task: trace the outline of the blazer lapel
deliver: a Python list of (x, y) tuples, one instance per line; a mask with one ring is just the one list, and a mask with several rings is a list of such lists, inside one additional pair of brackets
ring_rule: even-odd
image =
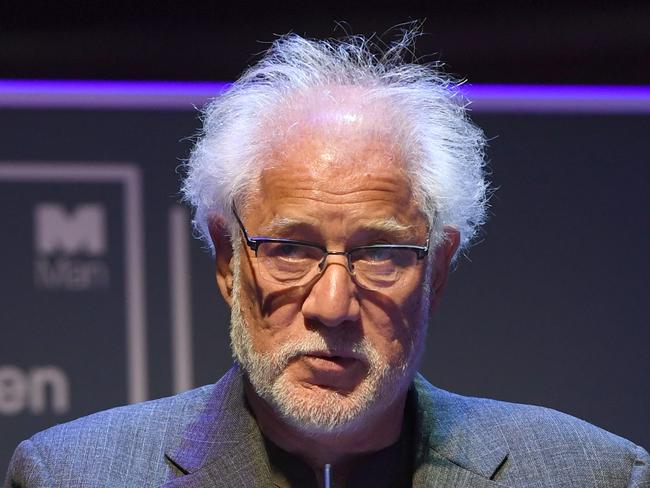
[(505, 440), (501, 435), (498, 426), (483, 409), (477, 408), (470, 399), (435, 388), (418, 374), (414, 383), (416, 407), (416, 451), (415, 455), (416, 467), (413, 480), (413, 487), (493, 488), (506, 486), (494, 480), (498, 473), (507, 467), (508, 447)]
[(448, 459), (431, 450), (426, 462), (417, 467), (413, 476), (413, 488), (420, 488), (497, 488), (506, 486), (476, 473), (462, 466), (457, 465)]
[(206, 464), (195, 470), (165, 483), (161, 488), (204, 488), (208, 487), (229, 488), (236, 486), (257, 487), (268, 487), (271, 483), (269, 469), (260, 453), (256, 451), (257, 439), (250, 439), (244, 438), (237, 444), (223, 443), (215, 451), (216, 457), (206, 462)]
[(179, 444), (165, 454), (172, 468), (174, 476), (160, 488), (171, 488), (184, 487), (188, 488), (245, 486), (256, 487), (267, 486), (271, 483), (270, 472), (262, 438), (256, 423), (244, 400), (243, 379), (239, 369), (236, 365), (215, 385), (212, 395), (200, 414), (183, 434)]

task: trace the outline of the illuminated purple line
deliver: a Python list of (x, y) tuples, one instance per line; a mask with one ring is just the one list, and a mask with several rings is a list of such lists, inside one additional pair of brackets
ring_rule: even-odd
[(208, 100), (225, 90), (230, 84), (223, 82), (186, 82), (164, 81), (74, 81), (48, 80), (0, 80), (0, 107), (29, 108), (57, 108), (136, 109), (141, 108), (160, 109), (193, 110), (195, 106), (201, 106)]
[[(223, 82), (133, 81), (67, 81), (45, 80), (0, 80), (0, 107), (29, 108), (84, 108), (107, 109), (143, 109), (192, 110), (203, 105), (206, 101), (224, 91), (230, 84)], [(462, 86), (462, 91), (472, 102), (471, 107), (474, 112), (510, 112), (623, 113), (650, 113), (650, 86), (580, 86), (558, 85), (524, 85), (468, 84)]]
[(609, 86), (571, 85), (507, 85), (485, 84), (483, 85), (463, 85), (462, 90), (468, 99), (472, 100), (471, 108), (478, 112), (556, 112), (577, 113), (583, 112), (596, 113), (650, 113), (650, 86)]

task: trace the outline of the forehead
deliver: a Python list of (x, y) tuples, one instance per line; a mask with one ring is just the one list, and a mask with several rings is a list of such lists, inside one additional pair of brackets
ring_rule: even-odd
[(423, 217), (414, 199), (411, 182), (406, 170), (400, 148), (388, 127), (365, 123), (366, 114), (327, 110), (306, 113), (273, 141), (266, 156), (256, 191), (250, 201), (255, 220), (266, 222), (278, 217), (289, 217), (326, 224), (338, 223), (348, 227), (375, 219), (393, 219), (406, 224), (417, 224)]

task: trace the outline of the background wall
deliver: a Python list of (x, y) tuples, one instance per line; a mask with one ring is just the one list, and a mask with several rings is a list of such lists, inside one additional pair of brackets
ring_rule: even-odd
[(0, 5), (0, 78), (51, 78), (227, 80), (235, 78), (276, 36), (290, 31), (317, 37), (329, 37), (347, 32), (373, 34), (391, 39), (391, 27), (414, 20), (423, 21), (426, 34), (418, 40), (418, 54), (446, 62), (451, 71), (474, 82), (577, 83), (612, 83), (635, 84), (647, 83), (650, 77), (647, 63), (650, 52), (650, 3), (636, 0), (568, 0), (561, 2), (538, 0), (463, 0), (364, 0), (348, 1), (260, 0), (236, 1), (172, 0), (52, 1), (40, 0), (4, 0)]
[[(219, 91), (218, 85), (0, 84), (0, 251), (4, 259), (0, 280), (0, 472), (18, 441), (45, 427), (104, 408), (164, 395), (216, 380), (231, 363), (227, 342), (228, 313), (214, 286), (212, 259), (190, 235), (187, 210), (178, 205), (178, 164), (186, 156), (199, 123), (193, 107)], [(576, 415), (649, 447), (650, 367), (647, 292), (649, 269), (647, 249), (649, 90), (643, 88), (534, 90), (479, 86), (469, 87), (475, 118), (491, 139), (488, 153), (496, 192), (484, 237), (454, 271), (443, 305), (432, 321), (423, 371), (435, 384), (462, 393), (549, 406)], [(188, 4), (182, 14), (165, 4), (140, 3), (130, 10), (27, 3), (7, 6), (0, 19), (0, 78), (229, 80), (265, 46), (254, 41), (293, 29), (315, 35), (332, 34), (332, 19), (348, 19), (354, 31), (382, 31), (400, 21), (428, 16), (420, 52), (440, 52), (454, 72), (480, 82), (648, 84), (648, 33), (636, 27), (647, 18), (647, 8), (623, 3), (614, 11), (596, 1), (590, 9), (508, 3), (487, 11), (480, 2), (429, 7), (419, 3), (359, 5), (346, 13), (327, 5), (308, 14), (286, 10), (292, 7), (251, 6), (249, 10)]]

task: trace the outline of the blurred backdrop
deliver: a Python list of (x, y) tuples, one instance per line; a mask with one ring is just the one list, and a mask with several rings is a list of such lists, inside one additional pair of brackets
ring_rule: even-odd
[(650, 336), (648, 306), (649, 247), (648, 208), (650, 109), (650, 5), (646, 2), (428, 2), (414, 0), (307, 4), (291, 0), (280, 3), (144, 2), (3, 2), (0, 9), (0, 253), (0, 473), (4, 471), (15, 444), (35, 431), (100, 409), (166, 395), (216, 380), (231, 364), (227, 338), (228, 312), (214, 285), (212, 258), (191, 235), (188, 210), (178, 203), (179, 168), (200, 125), (197, 107), (220, 92), (278, 35), (290, 31), (316, 37), (375, 32), (388, 43), (396, 35), (393, 26), (418, 19), (424, 22), (417, 54), (430, 61), (443, 60), (451, 72), (470, 81), (465, 90), (473, 102), (473, 117), (488, 133), (491, 178), (497, 190), (492, 200), (491, 218), (480, 241), (459, 261), (438, 314), (432, 319), (423, 371), (434, 384), (460, 393), (549, 406), (578, 416), (650, 448)]

